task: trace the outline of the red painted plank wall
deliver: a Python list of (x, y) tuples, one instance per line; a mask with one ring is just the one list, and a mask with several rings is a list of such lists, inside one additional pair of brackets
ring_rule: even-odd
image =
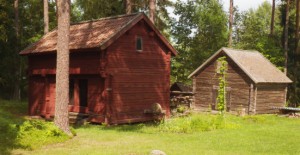
[[(106, 70), (111, 76), (111, 88), (112, 100), (111, 104), (112, 110), (112, 121), (115, 123), (122, 123), (140, 121), (144, 121), (153, 118), (151, 116), (144, 114), (144, 109), (150, 109), (153, 103), (159, 103), (162, 107), (169, 115), (169, 102), (170, 68), (170, 54), (155, 35), (151, 35), (150, 29), (147, 28), (147, 26), (140, 22), (113, 43), (107, 50), (107, 58), (108, 62)], [(142, 37), (143, 43), (143, 51), (136, 51), (136, 37)]]
[[(78, 53), (76, 52), (71, 52), (70, 57), (70, 74), (99, 74), (100, 72), (100, 49), (99, 51), (87, 52), (82, 52)], [(44, 54), (42, 55), (31, 55), (28, 57), (29, 65), (28, 72), (31, 76), (32, 74), (36, 75), (38, 74), (42, 75), (51, 74), (55, 74), (56, 62), (56, 55), (52, 54)]]

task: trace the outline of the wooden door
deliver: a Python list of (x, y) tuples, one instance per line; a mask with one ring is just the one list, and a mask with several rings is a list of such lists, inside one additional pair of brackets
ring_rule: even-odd
[[(212, 110), (217, 110), (218, 108), (218, 104), (217, 106), (218, 102), (217, 98), (218, 96), (218, 92), (219, 86), (215, 86), (214, 84), (212, 91), (212, 100), (211, 105), (210, 105)], [(230, 87), (226, 87), (226, 111), (230, 111), (231, 109), (231, 89)]]

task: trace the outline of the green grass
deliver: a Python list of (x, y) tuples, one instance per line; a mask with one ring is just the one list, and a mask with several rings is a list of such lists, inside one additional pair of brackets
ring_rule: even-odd
[(27, 108), (25, 103), (0, 100), (0, 154), (20, 154), (25, 155), (38, 154), (63, 154), (84, 154), (125, 155), (138, 155), (147, 154), (154, 149), (158, 149), (163, 151), (170, 155), (219, 154), (279, 154), (300, 154), (300, 119), (289, 118), (273, 115), (264, 115), (240, 117), (227, 114), (224, 118), (218, 115), (202, 114), (197, 114), (187, 117), (169, 119), (162, 123), (156, 123), (112, 126), (108, 127), (97, 125), (88, 125), (75, 128), (77, 135), (71, 139), (57, 129), (52, 122), (26, 120), (25, 116)]
[(35, 149), (48, 144), (56, 143), (65, 141), (69, 139), (69, 137), (59, 130), (52, 122), (48, 122), (41, 120), (30, 120), (25, 117), (27, 112), (27, 105), (25, 102), (13, 101), (9, 101), (0, 99), (0, 155), (5, 154), (11, 154), (11, 150), (20, 148), (24, 149), (29, 150)]
[(276, 154), (280, 155), (285, 154), (300, 154), (300, 119), (285, 118), (274, 115), (262, 115), (256, 116), (238, 117), (230, 115), (225, 115), (225, 118), (220, 118), (220, 116), (207, 114), (195, 114), (189, 117), (172, 119), (160, 124), (146, 124), (124, 125), (107, 127), (96, 125), (87, 125), (76, 129), (77, 136), (72, 139), (62, 143), (48, 145), (41, 148), (30, 151), (19, 149), (14, 151), (15, 154), (66, 154), (81, 154), (130, 155), (149, 154), (150, 150), (157, 149), (162, 150), (170, 155), (219, 154)]

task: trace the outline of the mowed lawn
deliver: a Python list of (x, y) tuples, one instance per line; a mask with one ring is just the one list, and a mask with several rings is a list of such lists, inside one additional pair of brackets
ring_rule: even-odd
[[(40, 128), (33, 130), (33, 126), (28, 125), (28, 121), (23, 116), (21, 121), (13, 119), (10, 115), (8, 123), (11, 128), (15, 129), (13, 122), (18, 122), (20, 127), (17, 127), (12, 137), (16, 139), (8, 144), (3, 139), (0, 148), (4, 146), (6, 147), (1, 149), (7, 152), (1, 154), (35, 155), (46, 154), (53, 155), (69, 154), (88, 155), (92, 154), (101, 155), (145, 155), (149, 154), (151, 150), (157, 149), (165, 152), (170, 155), (226, 154), (230, 155), (235, 154), (300, 154), (300, 118), (287, 118), (282, 116), (270, 115), (263, 115), (240, 117), (228, 114), (223, 117), (217, 115), (205, 114), (194, 114), (188, 117), (170, 119), (158, 124), (151, 123), (145, 124), (123, 125), (106, 127), (102, 125), (88, 125), (75, 128), (77, 135), (70, 139), (66, 138), (64, 135), (58, 134), (56, 130), (52, 128), (50, 123), (46, 122), (46, 127), (39, 122), (31, 123)], [(3, 130), (0, 136), (6, 137), (8, 130)], [(1, 112), (1, 105), (0, 110), (1, 117), (8, 113)], [(47, 130), (47, 134), (43, 135), (43, 130)], [(24, 135), (20, 137), (18, 132), (20, 132)], [(37, 131), (36, 135), (31, 131)], [(25, 126), (22, 122), (27, 122)], [(10, 112), (18, 112), (13, 110)]]
[[(222, 129), (207, 129), (211, 131), (192, 131), (185, 133), (173, 133), (173, 131), (163, 131), (165, 127), (150, 125), (126, 125), (109, 128), (97, 125), (91, 125), (84, 127), (76, 128), (77, 136), (63, 143), (48, 145), (32, 151), (20, 150), (14, 150), (13, 153), (18, 154), (88, 154), (121, 155), (132, 155), (147, 154), (154, 149), (158, 149), (163, 151), (170, 155), (223, 154), (284, 154), (300, 154), (300, 119), (284, 118), (273, 115), (261, 115), (263, 116), (248, 117), (242, 118), (234, 116), (226, 116), (225, 123), (232, 124)], [(204, 114), (197, 115), (205, 118), (212, 117)], [(189, 118), (180, 118), (184, 120)]]

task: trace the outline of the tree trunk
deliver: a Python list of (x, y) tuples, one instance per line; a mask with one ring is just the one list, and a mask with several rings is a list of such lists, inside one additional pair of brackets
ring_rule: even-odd
[(271, 21), (270, 32), (270, 36), (273, 36), (274, 34), (274, 27), (275, 13), (275, 7), (276, 3), (275, 5), (275, 0), (273, 0), (272, 5), (272, 12)]
[(49, 22), (48, 7), (48, 0), (43, 0), (44, 2), (44, 34), (48, 33), (49, 31)]
[(299, 51), (299, 44), (298, 46), (299, 42), (299, 18), (300, 4), (300, 0), (296, 0), (296, 24), (295, 39), (295, 54), (296, 56)]
[(155, 23), (155, 19), (156, 5), (156, 0), (149, 0), (149, 17), (153, 24)]
[(19, 9), (18, 11), (19, 7), (19, 0), (14, 0), (14, 5), (15, 19), (14, 21), (16, 34), (17, 39), (19, 39)]
[(284, 72), (287, 76), (287, 72), (288, 58), (288, 35), (289, 19), (289, 10), (290, 0), (286, 0), (286, 15), (285, 19), (284, 32), (284, 54), (285, 58), (284, 65)]
[(69, 99), (69, 44), (70, 22), (70, 0), (57, 0), (58, 23), (58, 30), (57, 35), (58, 33), (57, 42), (57, 48), (56, 81), (56, 87), (55, 110), (55, 116), (54, 123), (61, 129), (70, 136), (71, 134), (69, 127), (68, 109)]
[(19, 49), (20, 43), (20, 37), (19, 14), (19, 0), (14, 0), (14, 9), (15, 17), (14, 22), (16, 37), (15, 45), (14, 62), (14, 74), (15, 81), (14, 86), (13, 99), (19, 100), (21, 99), (20, 90), (20, 78), (21, 74), (19, 73), (22, 72), (18, 69), (20, 69), (20, 60), (18, 56)]
[(125, 0), (126, 14), (131, 14), (132, 12), (132, 5), (131, 0)]
[(232, 32), (233, 18), (233, 0), (230, 0), (230, 5), (229, 14), (230, 12), (229, 17), (229, 39), (228, 46), (231, 47), (232, 47)]
[[(296, 24), (295, 41), (295, 45), (294, 58), (293, 75), (294, 73), (293, 86), (293, 90), (294, 102), (295, 104), (300, 101), (297, 101), (297, 95), (298, 97), (297, 85), (299, 78), (298, 74), (297, 76), (297, 71), (299, 70), (300, 66), (300, 56), (299, 39), (299, 22), (300, 4), (300, 0), (296, 0)], [(294, 105), (297, 106), (299, 105)]]

